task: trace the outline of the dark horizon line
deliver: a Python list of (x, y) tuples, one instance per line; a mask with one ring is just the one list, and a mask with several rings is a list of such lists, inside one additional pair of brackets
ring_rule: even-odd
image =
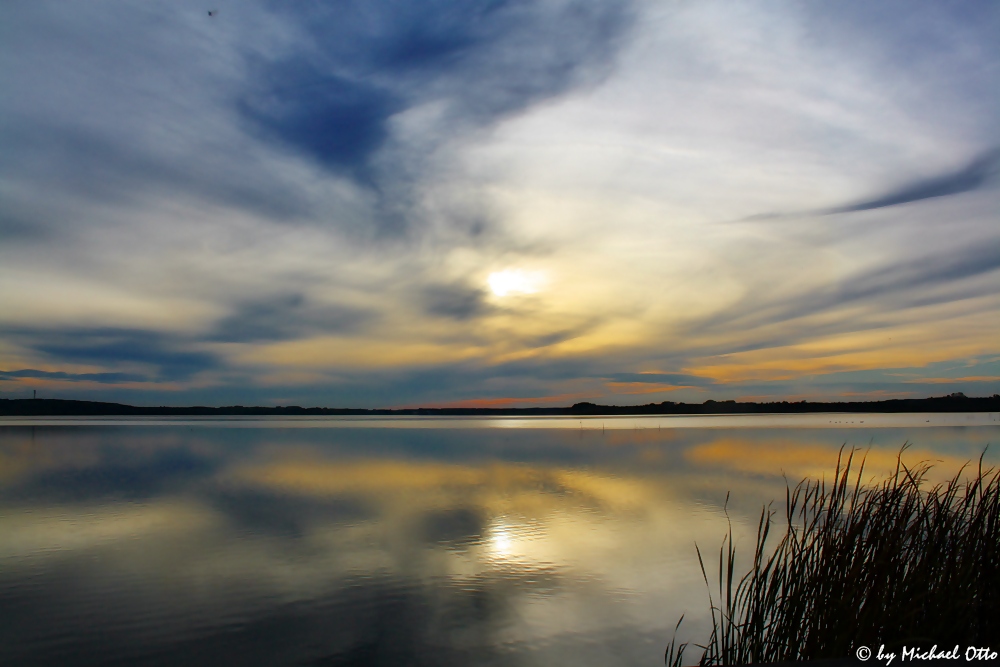
[(894, 413), (913, 412), (1000, 412), (1000, 394), (984, 397), (968, 397), (960, 392), (945, 396), (916, 399), (889, 399), (878, 401), (863, 401), (797, 402), (779, 401), (763, 403), (707, 400), (700, 404), (667, 401), (633, 406), (611, 406), (582, 402), (569, 407), (485, 408), (337, 408), (286, 406), (245, 406), (239, 405), (218, 407), (198, 406), (177, 407), (171, 406), (135, 406), (117, 403), (64, 399), (0, 399), (0, 416), (118, 416), (217, 415), (222, 416), (265, 415), (424, 416), (517, 416), (522, 415), (553, 416), (707, 414), (866, 412)]

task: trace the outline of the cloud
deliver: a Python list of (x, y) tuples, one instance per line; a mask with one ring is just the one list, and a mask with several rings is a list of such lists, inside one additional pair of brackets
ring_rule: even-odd
[(964, 167), (957, 171), (951, 172), (929, 179), (907, 184), (876, 198), (824, 210), (826, 214), (846, 213), (876, 209), (940, 197), (956, 195), (976, 190), (987, 184), (1000, 171), (1000, 149), (994, 148), (977, 157)]
[(38, 240), (44, 237), (44, 232), (32, 217), (30, 211), (16, 212), (12, 209), (17, 205), (12, 196), (6, 202), (7, 210), (0, 213), (0, 236), (9, 242), (15, 242), (27, 240)]
[[(748, 330), (780, 322), (785, 322), (824, 312), (833, 312), (840, 308), (854, 304), (878, 302), (881, 308), (892, 310), (953, 300), (956, 293), (940, 291), (964, 280), (985, 275), (1000, 269), (1000, 240), (993, 240), (918, 258), (907, 258), (858, 273), (830, 286), (804, 288), (792, 294), (784, 293), (776, 300), (764, 295), (755, 295), (732, 308), (726, 309), (703, 320), (694, 326), (692, 331), (718, 330), (738, 326)], [(995, 293), (993, 284), (983, 283), (968, 288), (962, 293), (963, 298)], [(824, 324), (825, 331), (859, 329), (861, 323), (854, 320), (841, 320), (832, 325)], [(801, 336), (803, 332), (788, 331), (789, 335)]]
[[(143, 145), (143, 141), (126, 141), (105, 130), (85, 129), (61, 123), (37, 121), (30, 126), (10, 133), (8, 145), (12, 163), (0, 166), (14, 181), (31, 181), (32, 194), (43, 201), (34, 203), (34, 212), (24, 204), (26, 223), (36, 227), (51, 226), (51, 216), (39, 211), (40, 204), (57, 192), (61, 201), (72, 196), (78, 204), (85, 203), (119, 206), (141, 205), (157, 195), (183, 193), (184, 197), (233, 208), (280, 220), (303, 215), (309, 208), (297, 200), (280, 181), (253, 167), (254, 155), (240, 155), (231, 149), (199, 156), (195, 159), (181, 159), (156, 146)], [(14, 165), (18, 155), (33, 157)]]
[(251, 91), (237, 106), (245, 119), (265, 134), (328, 167), (360, 178), (365, 182), (382, 177), (399, 178), (399, 159), (374, 167), (375, 154), (394, 138), (392, 118), (405, 111), (427, 105), (438, 107), (436, 127), (422, 127), (421, 152), (466, 130), (482, 127), (584, 83), (606, 70), (630, 21), (627, 1), (591, 3), (574, 0), (558, 3), (475, 0), (457, 5), (441, 0), (377, 6), (353, 2), (330, 5), (281, 2), (273, 11), (302, 31), (303, 45), (284, 56), (272, 59), (253, 58)]
[[(325, 76), (313, 84), (304, 84), (294, 89), (280, 88), (265, 96), (258, 96), (242, 103), (240, 111), (266, 134), (294, 147), (317, 160), (326, 167), (347, 169), (355, 173), (364, 172), (371, 155), (384, 144), (389, 135), (387, 120), (403, 108), (403, 104), (390, 92), (366, 83), (335, 76)], [(279, 65), (298, 75), (313, 68), (297, 62)], [(288, 79), (275, 71), (272, 75), (278, 82)]]
[(978, 155), (963, 167), (928, 179), (919, 180), (896, 187), (877, 197), (839, 206), (812, 210), (756, 214), (742, 218), (740, 222), (748, 222), (793, 219), (817, 215), (822, 216), (858, 212), (879, 209), (931, 199), (958, 195), (975, 191), (985, 187), (1000, 173), (1000, 148), (993, 148)]
[(314, 333), (336, 334), (355, 334), (377, 318), (375, 312), (356, 307), (310, 304), (302, 294), (292, 293), (240, 304), (234, 313), (222, 319), (208, 336), (207, 340), (233, 342), (277, 341), (307, 336)]
[(106, 365), (135, 364), (150, 366), (156, 379), (161, 381), (186, 380), (204, 371), (220, 367), (220, 361), (213, 355), (206, 352), (185, 349), (185, 342), (157, 332), (137, 330), (109, 329), (62, 329), (31, 332), (24, 344), (35, 352), (62, 363), (81, 363)]
[(40, 378), (45, 379), (57, 379), (73, 381), (85, 381), (114, 384), (128, 382), (141, 382), (147, 380), (145, 376), (126, 373), (73, 373), (46, 371), (31, 369), (23, 369), (14, 371), (0, 371), (0, 379)]
[(624, 383), (646, 383), (673, 386), (691, 386), (700, 387), (715, 384), (713, 379), (695, 375), (671, 373), (618, 373), (607, 377), (608, 380)]
[(1000, 239), (921, 258), (910, 259), (866, 272), (848, 281), (839, 289), (834, 292), (836, 301), (841, 302), (852, 301), (894, 291), (909, 290), (922, 290), (991, 272), (1000, 268)]
[[(303, 216), (313, 202), (286, 172), (275, 168), (261, 149), (236, 129), (227, 97), (240, 78), (230, 66), (234, 53), (217, 36), (204, 33), (204, 16), (193, 15), (180, 5), (154, 4), (142, 9), (112, 2), (97, 10), (92, 8), (54, 11), (44, 4), (11, 8), (4, 18), (19, 29), (4, 46), (20, 54), (21, 66), (4, 70), (4, 88), (19, 91), (4, 104), (0, 140), (7, 148), (0, 158), (0, 184), (15, 196), (18, 226), (39, 232), (55, 228), (64, 232), (105, 227), (125, 217), (133, 226), (157, 199), (169, 198), (173, 203), (218, 206), (279, 221)], [(251, 16), (259, 12), (249, 3), (240, 14)]]
[[(996, 8), (849, 4), (785, 6), (751, 3), (735, 13), (716, 3), (659, 3), (640, 0), (503, 0), (316, 3), (251, 0), (207, 18), (203, 7), (159, 0), (141, 6), (111, 0), (99, 11), (82, 5), (56, 9), (45, 0), (4, 8), (13, 31), (4, 45), (20, 63), (1, 72), (0, 163), (0, 366), (20, 373), (41, 369), (66, 394), (152, 401), (388, 405), (582, 395), (608, 396), (608, 383), (653, 389), (677, 387), (674, 400), (727, 390), (701, 370), (701, 356), (735, 354), (769, 345), (809, 345), (902, 322), (933, 331), (908, 350), (914, 364), (941, 345), (949, 313), (996, 308), (996, 179), (1000, 155), (998, 134)], [(545, 272), (551, 283), (534, 295), (501, 299), (484, 291), (490, 276), (512, 270)], [(804, 211), (813, 217), (792, 225), (705, 225), (766, 209)], [(152, 381), (131, 395), (111, 379), (141, 376)]]
[(468, 320), (490, 311), (491, 307), (485, 300), (485, 294), (483, 290), (460, 284), (429, 285), (422, 290), (421, 299), (426, 312), (432, 315), (460, 321)]

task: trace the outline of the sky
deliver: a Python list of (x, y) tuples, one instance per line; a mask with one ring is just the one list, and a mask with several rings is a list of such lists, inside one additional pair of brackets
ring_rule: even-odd
[(850, 400), (1000, 393), (1000, 18), (1000, 5), (985, 0), (827, 3), (636, 0), (299, 1), (233, 0), (64, 3), (39, 0), (0, 8), (0, 398), (72, 398), (149, 405), (321, 405), (333, 407), (511, 407), (719, 400)]

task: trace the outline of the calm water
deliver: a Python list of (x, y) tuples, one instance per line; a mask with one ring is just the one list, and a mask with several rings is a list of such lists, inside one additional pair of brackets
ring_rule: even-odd
[(555, 419), (281, 419), (0, 420), (0, 665), (659, 665), (677, 617), (686, 612), (684, 636), (705, 640), (708, 604), (693, 544), (716, 551), (726, 530), (725, 498), (742, 553), (749, 553), (762, 504), (784, 497), (784, 478), (829, 474), (842, 444), (865, 447), (872, 475), (887, 470), (903, 442), (912, 443), (905, 460), (931, 459), (948, 476), (993, 443), (986, 461), (1000, 463), (1000, 421), (997, 415), (800, 415), (790, 416)]

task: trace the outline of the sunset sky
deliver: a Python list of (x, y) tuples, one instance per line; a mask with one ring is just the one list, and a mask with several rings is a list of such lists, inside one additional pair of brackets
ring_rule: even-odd
[(188, 0), (55, 2), (37, 0), (0, 6), (0, 397), (86, 398), (146, 405), (513, 406), (720, 400), (866, 399), (1000, 393), (1000, 6), (993, 2), (764, 2), (551, 0), (371, 1)]

